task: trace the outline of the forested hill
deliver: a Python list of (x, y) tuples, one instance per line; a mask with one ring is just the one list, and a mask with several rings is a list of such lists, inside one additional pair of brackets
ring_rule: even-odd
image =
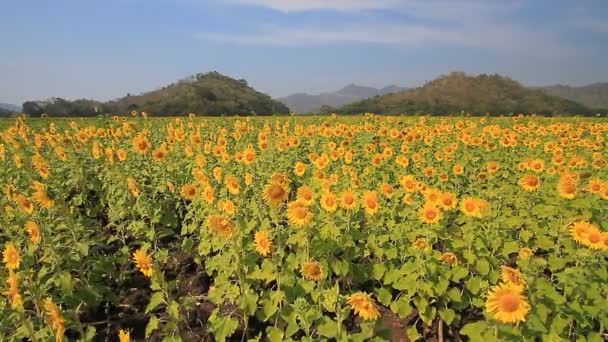
[(59, 98), (43, 101), (30, 101), (23, 104), (23, 112), (36, 117), (44, 112), (52, 116), (92, 116), (104, 113), (127, 113), (133, 110), (146, 112), (154, 116), (177, 116), (192, 113), (199, 115), (217, 116), (224, 115), (260, 115), (287, 114), (291, 111), (287, 106), (250, 87), (245, 80), (237, 80), (215, 72), (203, 74), (198, 74), (156, 90), (137, 95), (128, 95), (122, 98), (107, 102), (84, 100), (69, 101)]
[(508, 78), (498, 75), (489, 75), (469, 76), (461, 72), (454, 72), (429, 82), (421, 87), (410, 90), (378, 96), (341, 107), (337, 112), (353, 114), (370, 112), (380, 114), (406, 114), (425, 113), (439, 115), (444, 115), (464, 112), (474, 115), (502, 115), (514, 113), (548, 115), (590, 115), (594, 113), (591, 109), (573, 101), (552, 96), (539, 89), (530, 89)]

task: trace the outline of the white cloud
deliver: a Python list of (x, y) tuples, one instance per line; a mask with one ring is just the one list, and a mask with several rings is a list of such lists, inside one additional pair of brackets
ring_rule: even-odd
[(487, 26), (471, 25), (445, 27), (439, 26), (404, 24), (377, 24), (362, 23), (345, 27), (323, 27), (297, 28), (273, 26), (266, 27), (256, 32), (240, 33), (215, 33), (205, 32), (196, 34), (196, 38), (215, 42), (242, 45), (258, 45), (291, 47), (300, 46), (312, 46), (338, 44), (367, 43), (379, 44), (413, 48), (433, 46), (453, 46), (486, 49), (505, 52), (523, 53), (527, 56), (572, 56), (574, 50), (562, 44), (556, 35), (541, 33), (532, 33), (527, 30), (509, 26), (491, 25)]
[(577, 17), (574, 21), (574, 25), (578, 28), (587, 31), (600, 34), (608, 34), (608, 20), (596, 18), (588, 15), (584, 15)]
[(345, 11), (379, 9), (393, 8), (399, 5), (400, 0), (227, 0), (230, 2), (248, 5), (252, 5), (271, 8), (279, 11), (288, 12), (294, 12), (314, 10), (330, 10)]

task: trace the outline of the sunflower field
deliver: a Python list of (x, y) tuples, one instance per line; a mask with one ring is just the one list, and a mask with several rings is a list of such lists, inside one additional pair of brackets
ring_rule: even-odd
[(22, 118), (0, 121), (0, 341), (214, 341), (290, 341), (294, 340), (377, 341), (608, 341), (608, 120), (588, 118), (488, 117), (398, 117), (364, 116), (233, 118), (149, 118), (143, 113), (133, 113), (132, 117), (104, 117), (84, 119)]

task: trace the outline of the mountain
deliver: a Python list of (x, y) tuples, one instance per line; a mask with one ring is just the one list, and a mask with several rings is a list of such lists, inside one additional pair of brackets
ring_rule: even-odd
[(9, 117), (11, 116), (13, 112), (9, 110), (2, 108), (0, 108), (0, 118), (5, 117)]
[(476, 115), (482, 115), (489, 113), (494, 115), (514, 113), (548, 115), (577, 114), (592, 114), (591, 110), (585, 106), (573, 101), (552, 96), (541, 90), (526, 88), (519, 83), (503, 76), (482, 74), (477, 76), (469, 76), (462, 72), (454, 72), (429, 82), (419, 88), (378, 96), (343, 106), (337, 112), (352, 114), (371, 112), (379, 114), (424, 113), (443, 115), (465, 112)]
[(371, 97), (405, 90), (406, 88), (400, 87), (393, 85), (379, 89), (371, 87), (350, 84), (341, 89), (333, 92), (327, 92), (314, 95), (303, 93), (296, 93), (283, 98), (277, 99), (288, 106), (297, 113), (305, 113), (317, 110), (323, 107), (337, 107)]
[(104, 113), (117, 113), (124, 114), (134, 110), (146, 112), (154, 116), (177, 116), (192, 113), (209, 116), (232, 115), (256, 115), (289, 114), (289, 108), (283, 104), (249, 87), (245, 80), (237, 80), (220, 74), (216, 72), (211, 72), (204, 74), (197, 74), (156, 90), (137, 95), (129, 95), (125, 97), (104, 103), (90, 100), (83, 100), (69, 101), (57, 98), (46, 101), (30, 101), (23, 104), (24, 112), (34, 116), (46, 113), (56, 116), (92, 116)]
[(543, 87), (539, 88), (548, 94), (578, 102), (590, 108), (608, 108), (608, 83), (597, 83), (579, 87), (573, 87), (565, 85), (556, 85)]
[(0, 103), (0, 109), (4, 109), (11, 112), (19, 112), (23, 109), (19, 106), (17, 106), (12, 104), (4, 103)]

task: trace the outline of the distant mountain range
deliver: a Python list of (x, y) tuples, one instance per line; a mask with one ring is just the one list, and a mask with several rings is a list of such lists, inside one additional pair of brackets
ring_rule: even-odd
[(15, 112), (19, 112), (23, 109), (21, 107), (16, 105), (5, 103), (0, 103), (0, 109), (4, 109), (8, 111)]
[(557, 85), (541, 87), (539, 88), (551, 95), (556, 96), (578, 102), (590, 108), (601, 108), (608, 109), (608, 83), (596, 83), (584, 86), (575, 87), (564, 85)]
[(369, 113), (386, 114), (409, 114), (424, 113), (438, 115), (454, 114), (462, 112), (479, 115), (484, 115), (488, 113), (492, 115), (513, 114), (564, 115), (582, 114), (591, 115), (595, 112), (585, 105), (566, 99), (547, 94), (545, 90), (528, 88), (515, 81), (503, 76), (482, 74), (477, 76), (471, 76), (461, 72), (453, 72), (448, 75), (442, 76), (418, 88), (374, 97), (342, 106), (336, 112), (347, 114)]
[(293, 111), (297, 113), (306, 113), (319, 110), (323, 107), (332, 107), (334, 108), (375, 96), (407, 90), (408, 88), (401, 87), (393, 85), (379, 89), (372, 87), (350, 84), (341, 89), (333, 92), (327, 92), (314, 95), (303, 93), (297, 93), (277, 99), (286, 105)]

